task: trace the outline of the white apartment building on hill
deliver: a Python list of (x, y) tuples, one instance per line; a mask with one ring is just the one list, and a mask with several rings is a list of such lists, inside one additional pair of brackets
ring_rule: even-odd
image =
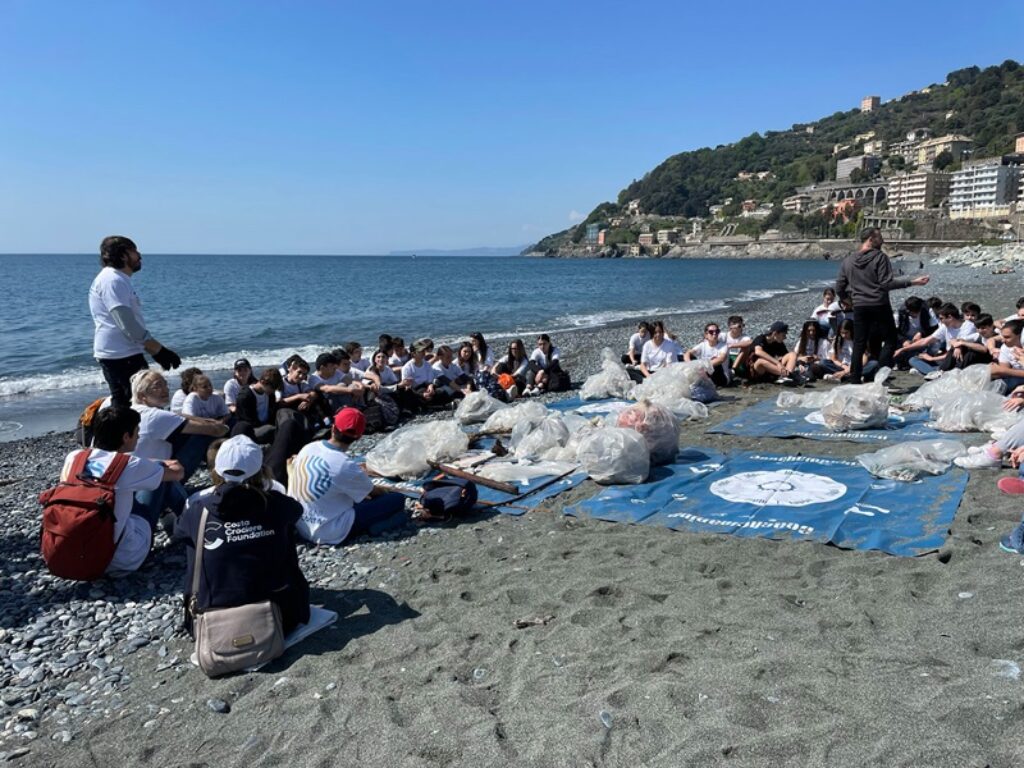
[(953, 172), (950, 199), (950, 218), (979, 218), (1008, 215), (1017, 197), (1020, 171), (1019, 166), (1002, 164), (1002, 158), (988, 158), (964, 164), (963, 169)]

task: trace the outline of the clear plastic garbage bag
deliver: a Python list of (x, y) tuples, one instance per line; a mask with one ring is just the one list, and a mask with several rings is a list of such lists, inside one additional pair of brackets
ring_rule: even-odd
[(651, 466), (672, 463), (678, 454), (680, 427), (678, 419), (668, 408), (646, 400), (642, 400), (635, 405), (620, 412), (617, 417), (616, 426), (633, 429), (643, 436), (649, 448)]
[(928, 408), (943, 400), (949, 399), (968, 392), (997, 392), (1000, 387), (999, 382), (992, 382), (988, 365), (973, 365), (963, 369), (954, 369), (945, 372), (937, 379), (925, 382), (913, 393), (906, 397), (902, 403), (903, 407), (912, 410), (922, 410)]
[(520, 422), (529, 422), (536, 424), (542, 420), (548, 412), (547, 408), (539, 402), (529, 401), (515, 404), (508, 408), (497, 410), (488, 417), (481, 428), (481, 432), (490, 434), (501, 433), (510, 433)]
[(595, 430), (583, 438), (580, 443), (577, 458), (583, 468), (594, 481), (604, 484), (638, 484), (647, 480), (650, 470), (650, 456), (646, 441), (640, 434), (632, 429), (613, 427), (607, 427)]
[(523, 425), (530, 422), (522, 422), (514, 428), (510, 444), (516, 456), (520, 458), (536, 459), (547, 456), (550, 451), (556, 451), (567, 443), (570, 437), (570, 432), (561, 415), (554, 413), (550, 413), (522, 437), (517, 435)]
[(522, 483), (538, 477), (553, 476), (559, 476), (571, 471), (578, 466), (576, 462), (544, 461), (535, 462), (520, 460), (515, 461), (497, 460), (487, 464), (477, 470), (477, 474), (483, 477), (503, 482)]
[(820, 409), (824, 423), (832, 431), (843, 431), (885, 428), (888, 418), (889, 408), (889, 397), (885, 388), (880, 382), (836, 388), (832, 398)]
[(970, 432), (974, 431), (987, 432), (1008, 428), (1020, 420), (1022, 414), (1003, 410), (1004, 397), (992, 391), (972, 391), (943, 397), (932, 403), (930, 412), (935, 428), (944, 432)]
[(612, 397), (625, 398), (629, 396), (635, 385), (629, 376), (626, 370), (612, 350), (606, 347), (601, 352), (602, 358), (601, 371), (587, 378), (580, 391), (580, 397), (584, 400), (594, 400)]
[(461, 424), (471, 424), (485, 422), (489, 416), (499, 410), (509, 408), (507, 404), (491, 396), (484, 390), (469, 393), (459, 404), (454, 414)]
[(913, 481), (924, 475), (939, 475), (948, 471), (952, 464), (953, 459), (966, 453), (966, 448), (962, 442), (951, 440), (928, 440), (901, 443), (874, 452), (857, 455), (857, 461), (870, 473), (878, 477), (908, 482)]
[(413, 479), (420, 477), (430, 469), (430, 462), (439, 462), (456, 458), (468, 450), (469, 438), (455, 421), (434, 421), (426, 423), (407, 426), (390, 434), (366, 454), (366, 464), (369, 469), (383, 476)]

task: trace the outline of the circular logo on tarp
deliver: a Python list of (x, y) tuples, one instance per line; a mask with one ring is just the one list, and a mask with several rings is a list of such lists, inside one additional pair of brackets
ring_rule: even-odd
[(715, 495), (727, 501), (765, 506), (779, 506), (798, 507), (833, 501), (842, 497), (848, 489), (845, 485), (825, 476), (796, 471), (757, 471), (739, 473), (712, 483), (709, 490)]

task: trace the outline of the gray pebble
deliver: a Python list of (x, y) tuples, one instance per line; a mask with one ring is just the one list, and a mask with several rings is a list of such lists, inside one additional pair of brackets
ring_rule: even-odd
[(225, 700), (217, 698), (212, 698), (207, 700), (206, 705), (213, 712), (221, 714), (228, 714), (231, 710), (230, 705)]

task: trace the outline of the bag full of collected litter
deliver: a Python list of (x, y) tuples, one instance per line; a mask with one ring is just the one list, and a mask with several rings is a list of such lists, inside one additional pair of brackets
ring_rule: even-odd
[(708, 416), (708, 407), (693, 398), (692, 393), (695, 389), (705, 397), (710, 393), (704, 382), (713, 389), (714, 385), (708, 377), (710, 366), (705, 360), (672, 364), (657, 371), (634, 389), (632, 396), (639, 401), (644, 399), (666, 407), (681, 419), (702, 419)]
[(1008, 428), (1019, 421), (1022, 414), (1003, 410), (1004, 397), (992, 391), (973, 391), (947, 396), (932, 403), (930, 412), (935, 428), (944, 432), (969, 432), (974, 431), (989, 432)]
[(457, 419), (463, 424), (471, 424), (485, 422), (489, 416), (495, 412), (509, 407), (507, 404), (491, 396), (484, 390), (469, 393), (459, 404), (455, 413)]
[(923, 475), (939, 475), (945, 473), (951, 467), (953, 459), (966, 453), (966, 448), (962, 442), (951, 440), (906, 441), (874, 452), (857, 455), (857, 461), (870, 473), (878, 477), (908, 482), (914, 481)]
[(646, 441), (639, 433), (632, 429), (613, 427), (608, 427), (595, 430), (581, 439), (577, 456), (578, 460), (591, 479), (602, 484), (638, 484), (646, 481), (650, 471), (650, 456)]
[(832, 431), (842, 431), (884, 428), (888, 420), (889, 396), (884, 386), (878, 382), (837, 388), (831, 401), (820, 409), (825, 425)]
[(381, 476), (408, 479), (418, 479), (430, 469), (430, 462), (439, 462), (459, 457), (468, 450), (469, 439), (455, 421), (433, 421), (426, 423), (407, 426), (390, 434), (366, 454), (366, 466)]
[(523, 422), (514, 429), (510, 444), (517, 458), (546, 458), (549, 452), (555, 452), (569, 441), (570, 433), (569, 429), (560, 415), (556, 413), (549, 413), (546, 417), (519, 439), (517, 434)]
[(973, 365), (963, 369), (953, 369), (945, 372), (937, 379), (925, 382), (916, 391), (905, 398), (902, 404), (906, 409), (919, 410), (929, 408), (941, 401), (950, 399), (967, 392), (997, 392), (1000, 388), (1000, 383), (991, 381), (989, 365)]
[(619, 361), (615, 354), (608, 348), (604, 348), (601, 353), (602, 357), (601, 371), (587, 378), (580, 391), (581, 400), (595, 400), (613, 397), (622, 398), (627, 398), (635, 385), (629, 376), (625, 368)]
[(639, 403), (619, 412), (615, 426), (633, 429), (643, 436), (649, 448), (651, 466), (672, 463), (678, 454), (680, 427), (678, 419), (668, 408), (642, 399)]
[(480, 431), (485, 434), (497, 434), (510, 433), (516, 425), (522, 422), (531, 422), (536, 425), (547, 415), (548, 409), (540, 403), (535, 401), (528, 401), (515, 404), (508, 408), (498, 410), (491, 414), (484, 423)]

